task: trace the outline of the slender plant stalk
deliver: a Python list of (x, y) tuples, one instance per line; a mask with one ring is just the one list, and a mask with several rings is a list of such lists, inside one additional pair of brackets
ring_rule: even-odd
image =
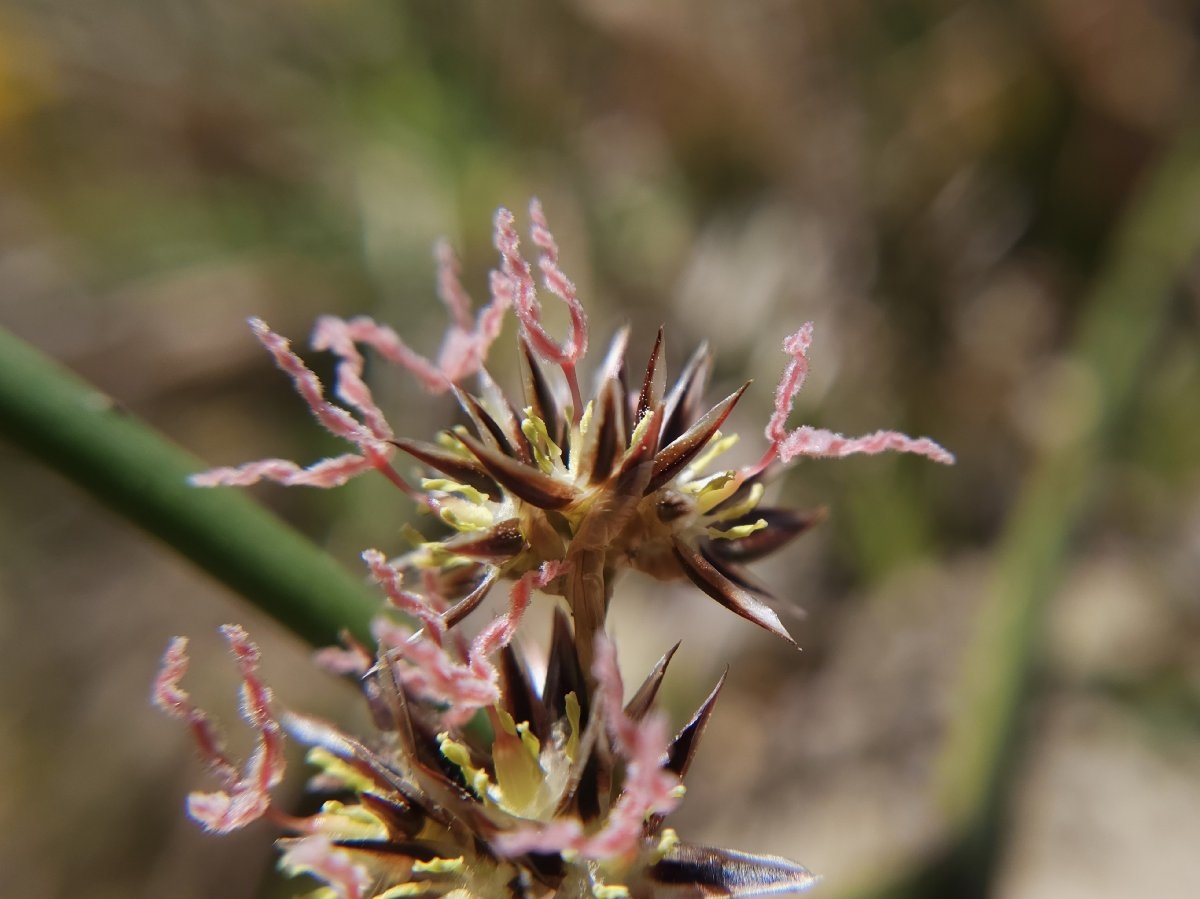
[(18, 338), (0, 328), (0, 434), (159, 539), (314, 645), (332, 644), (344, 629), (369, 642), (368, 622), (380, 601), (362, 580), (351, 575), (330, 556), (243, 493), (232, 489), (196, 489), (186, 483), (187, 476), (207, 466), (122, 410), (118, 404)]
[(985, 895), (997, 861), (1004, 804), (1019, 751), (1018, 735), (1030, 672), (1036, 659), (1043, 614), (1059, 580), (1068, 541), (1098, 485), (1097, 479), (1110, 439), (1131, 407), (1142, 371), (1171, 300), (1200, 251), (1200, 128), (1181, 133), (1133, 199), (1085, 307), (1086, 312), (1067, 361), (1078, 374), (1079, 395), (1059, 397), (1067, 414), (1077, 402), (1092, 405), (1096, 414), (1067, 440), (1043, 452), (1026, 479), (1000, 544), (974, 638), (968, 647), (956, 714), (940, 760), (939, 798), (949, 819), (951, 839), (944, 854), (890, 882), (855, 894), (858, 899), (900, 896)]

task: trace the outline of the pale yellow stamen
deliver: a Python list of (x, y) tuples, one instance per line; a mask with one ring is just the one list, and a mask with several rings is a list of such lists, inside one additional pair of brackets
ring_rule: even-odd
[(425, 862), (418, 860), (414, 861), (412, 869), (414, 873), (423, 874), (439, 874), (458, 873), (464, 869), (464, 859), (462, 855), (454, 858), (435, 858)]
[(486, 772), (473, 766), (470, 761), (470, 754), (468, 749), (465, 745), (454, 740), (444, 732), (438, 735), (439, 747), (443, 756), (453, 764), (460, 769), (469, 787), (479, 796), (488, 796), (491, 783)]
[(712, 517), (714, 521), (729, 521), (747, 515), (756, 508), (763, 495), (764, 489), (761, 484), (756, 483), (751, 486), (747, 497), (743, 501), (722, 510)]
[(374, 786), (374, 781), (361, 773), (343, 760), (322, 747), (311, 748), (306, 756), (306, 762), (318, 768), (327, 776), (336, 780), (349, 789), (359, 792), (370, 789)]
[(475, 488), (444, 478), (426, 478), (421, 481), (422, 488), (427, 491), (435, 491), (450, 494), (455, 494), (473, 503), (484, 505), (487, 501), (487, 496)]
[(551, 439), (545, 422), (539, 417), (533, 414), (532, 407), (528, 407), (524, 411), (525, 417), (521, 424), (521, 429), (531, 445), (537, 466), (545, 473), (554, 475), (562, 466), (562, 452), (560, 447)]
[(705, 450), (695, 458), (689, 466), (685, 469), (681, 479), (689, 480), (695, 477), (706, 468), (720, 455), (727, 451), (738, 442), (739, 438), (737, 434), (724, 435), (718, 430), (709, 441)]
[(711, 537), (715, 539), (740, 539), (746, 537), (755, 532), (768, 527), (767, 522), (763, 519), (758, 519), (756, 522), (740, 525), (723, 530), (713, 527), (706, 528), (706, 533)]

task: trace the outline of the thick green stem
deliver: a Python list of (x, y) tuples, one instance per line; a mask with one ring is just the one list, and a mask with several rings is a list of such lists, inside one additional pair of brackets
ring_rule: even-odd
[(227, 488), (209, 490), (190, 487), (185, 478), (206, 466), (122, 410), (119, 405), (13, 335), (0, 329), (0, 435), (13, 442), (176, 550), (314, 645), (332, 644), (343, 629), (369, 642), (368, 622), (381, 603), (359, 578), (352, 576), (331, 557), (244, 494)]

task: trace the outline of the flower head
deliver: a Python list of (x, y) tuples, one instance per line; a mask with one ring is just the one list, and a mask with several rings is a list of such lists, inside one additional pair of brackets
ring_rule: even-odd
[[(612, 644), (600, 636), (590, 678), (581, 666), (566, 616), (556, 615), (545, 681), (537, 687), (517, 652), (507, 644), (490, 655), (492, 703), (484, 706), (493, 733), (486, 736), (455, 713), (460, 710), (408, 676), (408, 656), (399, 656), (388, 638), (375, 659), (359, 651), (360, 664), (343, 666), (357, 674), (381, 733), (368, 744), (348, 737), (327, 722), (286, 712), (281, 723), (291, 737), (309, 746), (308, 761), (320, 770), (312, 787), (328, 797), (316, 814), (298, 820), (272, 807), (269, 791), (284, 775), (278, 724), (262, 704), (266, 689), (243, 667), (253, 719), (264, 735), (242, 778), (218, 749), (208, 717), (191, 707), (178, 683), (188, 660), (182, 640), (169, 645), (154, 694), (157, 705), (196, 722), (197, 742), (229, 791), (192, 795), (188, 813), (210, 829), (225, 833), (268, 815), (291, 832), (281, 842), (281, 867), (290, 873), (315, 875), (330, 897), (452, 896), (456, 899), (562, 896), (599, 897), (676, 895), (691, 882), (707, 896), (750, 896), (804, 890), (816, 880), (806, 869), (780, 859), (727, 852), (682, 842), (664, 821), (683, 796), (683, 781), (717, 698), (719, 683), (681, 732), (672, 737), (654, 699), (674, 649), (665, 656), (626, 703)], [(436, 647), (423, 632), (406, 638), (419, 659), (428, 650), (449, 657), (446, 679), (479, 683), (478, 673), (455, 645)], [(237, 653), (258, 651), (239, 628), (236, 632)], [(272, 735), (271, 764), (263, 764), (268, 732)], [(447, 693), (470, 692), (459, 683)]]
[[(474, 320), (451, 252), (438, 250), (438, 286), (453, 322), (435, 362), (414, 352), (390, 329), (367, 318), (320, 318), (312, 344), (337, 356), (336, 404), (285, 340), (256, 319), (251, 328), (321, 424), (354, 451), (306, 466), (275, 458), (195, 475), (197, 486), (242, 485), (264, 480), (329, 488), (368, 472), (379, 472), (445, 525), (445, 535), (392, 559), (376, 549), (362, 555), (391, 608), (375, 622), (376, 651), (353, 645), (320, 654), (326, 666), (358, 677), (382, 733), (369, 743), (351, 739), (325, 723), (290, 713), (282, 719), (289, 734), (307, 744), (330, 800), (311, 818), (297, 820), (273, 811), (268, 794), (283, 774), (279, 729), (255, 670), (258, 651), (239, 628), (226, 629), (245, 681), (244, 716), (260, 733), (260, 744), (242, 774), (222, 753), (213, 726), (178, 687), (186, 662), (182, 640), (171, 643), (154, 690), (156, 704), (188, 723), (226, 790), (191, 800), (189, 811), (211, 830), (230, 830), (270, 812), (294, 833), (283, 841), (282, 867), (319, 878), (330, 896), (566, 897), (751, 896), (799, 892), (815, 882), (808, 870), (784, 860), (694, 846), (681, 841), (663, 822), (682, 798), (682, 781), (712, 710), (720, 685), (674, 738), (653, 700), (671, 657), (669, 652), (627, 703), (604, 625), (618, 574), (630, 568), (662, 580), (688, 580), (731, 611), (791, 642), (763, 587), (744, 567), (808, 530), (821, 516), (762, 505), (763, 482), (775, 461), (897, 450), (953, 461), (935, 442), (886, 431), (855, 439), (805, 426), (787, 432), (786, 420), (806, 374), (813, 327), (808, 323), (783, 343), (788, 360), (766, 431), (768, 447), (757, 464), (737, 468), (716, 464), (736, 438), (720, 431), (748, 384), (709, 407), (703, 400), (712, 358), (702, 345), (668, 388), (661, 329), (643, 369), (627, 363), (628, 331), (619, 331), (597, 373), (597, 391), (585, 401), (577, 370), (589, 346), (587, 319), (575, 287), (559, 268), (557, 247), (536, 200), (529, 209), (543, 286), (568, 307), (569, 329), (560, 342), (545, 329), (533, 267), (522, 256), (512, 214), (502, 208), (494, 221), (500, 265), (491, 275), (491, 299)], [(465, 421), (429, 443), (395, 435), (363, 379), (363, 346), (407, 369), (430, 391), (454, 393)], [(555, 621), (546, 679), (536, 688), (512, 643), (535, 590), (564, 599)], [(485, 356), (510, 308), (518, 322), (524, 384), (520, 402), (510, 400), (485, 371)], [(501, 580), (510, 584), (508, 609), (468, 641), (457, 626)], [(420, 470), (415, 477), (396, 465), (405, 456)]]

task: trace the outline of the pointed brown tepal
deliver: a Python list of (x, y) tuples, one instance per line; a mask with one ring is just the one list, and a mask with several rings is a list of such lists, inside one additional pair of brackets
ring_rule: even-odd
[(641, 498), (649, 492), (645, 485), (653, 475), (655, 451), (659, 443), (662, 415), (662, 406), (655, 406), (647, 414), (647, 421), (642, 429), (638, 443), (630, 448), (625, 455), (611, 485), (611, 491), (616, 500), (612, 507), (612, 514), (617, 515), (622, 508), (625, 514), (630, 514)]
[(681, 644), (677, 642), (662, 656), (653, 669), (633, 696), (625, 706), (625, 715), (634, 720), (641, 720), (652, 707), (669, 663)]
[(565, 424), (562, 419), (550, 385), (541, 369), (540, 364), (526, 341), (522, 338), (519, 342), (521, 350), (521, 364), (526, 404), (532, 408), (534, 414), (543, 421), (552, 440), (561, 447), (565, 444), (564, 433)]
[[(667, 758), (664, 768), (676, 774), (682, 782), (685, 778), (712, 713), (717, 698), (726, 680), (728, 673), (728, 666), (714, 688), (692, 717), (688, 724), (678, 733), (668, 748)], [(646, 832), (656, 838), (660, 835), (666, 816), (654, 815), (646, 822)]]
[(634, 422), (639, 421), (650, 408), (659, 404), (662, 394), (663, 376), (661, 372), (661, 359), (663, 347), (664, 333), (663, 329), (660, 325), (655, 343), (648, 361), (635, 415)]
[(701, 398), (710, 373), (712, 359), (707, 343), (701, 343), (694, 352), (666, 397), (664, 404), (665, 413), (662, 438), (664, 443), (671, 443), (685, 432), (699, 415)]
[(519, 519), (511, 518), (479, 531), (465, 531), (454, 535), (441, 542), (440, 547), (454, 554), (482, 560), (507, 560), (520, 553), (527, 545), (525, 539), (521, 533)]
[(581, 463), (589, 484), (603, 483), (610, 476), (614, 464), (623, 447), (624, 441), (622, 436), (623, 426), (619, 405), (620, 383), (615, 379), (609, 379), (602, 387), (599, 396), (593, 405), (591, 420), (583, 443)]
[(544, 741), (551, 737), (544, 707), (528, 676), (528, 670), (510, 643), (501, 649), (500, 677), (503, 706), (516, 723), (528, 723), (531, 731), (539, 740)]
[(481, 438), (504, 454), (516, 458), (516, 452), (504, 430), (491, 414), (485, 409), (479, 399), (453, 385), (453, 392), (461, 407), (471, 420)]
[(626, 381), (625, 364), (626, 355), (631, 329), (630, 325), (625, 324), (615, 332), (607, 350), (604, 359), (596, 372), (593, 393), (598, 394), (607, 380), (616, 379), (624, 386)]
[(715, 406), (681, 436), (658, 452), (655, 459), (653, 474), (646, 490), (647, 495), (661, 487), (677, 475), (709, 442), (748, 387), (749, 381), (740, 388)]
[(697, 846), (681, 842), (675, 845), (664, 858), (648, 870), (649, 878), (661, 889), (654, 894), (690, 899), (750, 899), (754, 897), (792, 895), (806, 891), (816, 884), (819, 878), (804, 867), (775, 856), (755, 855), (729, 850)]
[[(661, 406), (653, 406), (647, 413), (645, 418), (638, 421), (639, 431), (635, 428), (634, 434), (639, 438), (637, 443), (630, 446), (622, 459), (619, 474), (625, 474), (635, 467), (653, 463), (656, 459), (663, 412)], [(646, 477), (653, 473), (653, 465), (647, 468)]]
[(456, 432), (455, 436), (476, 457), (494, 479), (515, 496), (540, 508), (550, 510), (562, 509), (576, 499), (576, 491), (572, 486), (506, 455), (466, 434)]
[(723, 523), (727, 528), (763, 519), (767, 526), (744, 537), (726, 540), (713, 540), (710, 548), (712, 554), (727, 562), (740, 563), (752, 562), (774, 552), (822, 521), (826, 516), (826, 509), (820, 508), (811, 512), (801, 512), (789, 509), (759, 508), (740, 518)]
[(560, 607), (555, 607), (551, 640), (547, 663), (547, 671), (542, 693), (543, 701), (551, 720), (557, 720), (566, 716), (565, 696), (573, 692), (580, 704), (581, 725), (586, 728), (589, 719), (590, 702), (586, 686), (586, 678), (576, 652), (571, 624), (565, 611)]
[(391, 839), (396, 840), (410, 839), (418, 834), (425, 822), (423, 813), (416, 807), (405, 801), (399, 796), (385, 796), (363, 790), (359, 795), (363, 805), (383, 823)]
[(733, 612), (796, 645), (773, 610), (724, 576), (696, 550), (677, 538), (672, 538), (673, 551), (684, 572), (691, 581), (708, 595)]
[[(346, 763), (357, 772), (375, 783), (376, 791), (381, 794), (396, 793), (407, 803), (415, 807), (421, 806), (419, 790), (406, 782), (384, 762), (381, 757), (356, 740), (347, 737), (327, 722), (310, 716), (286, 712), (282, 717), (282, 723), (288, 735), (309, 746), (317, 746)], [(411, 731), (399, 727), (396, 732), (402, 740), (411, 736)]]
[(442, 615), (442, 620), (446, 628), (451, 628), (455, 626), (476, 609), (497, 582), (499, 569), (493, 567), (472, 591), (464, 597)]
[(399, 858), (408, 859), (419, 862), (428, 862), (438, 857), (438, 844), (422, 840), (405, 840), (339, 839), (331, 841), (336, 847), (375, 857), (381, 862), (387, 863)]
[(716, 685), (685, 727), (681, 730), (668, 749), (668, 760), (665, 767), (679, 776), (681, 780), (685, 778), (701, 738), (711, 716), (715, 703), (728, 675), (727, 667)]
[(528, 545), (521, 534), (521, 519), (507, 519), (481, 531), (464, 531), (442, 541), (439, 547), (460, 556), (488, 561), (513, 558)]
[(481, 465), (474, 460), (467, 458), (435, 445), (403, 438), (398, 438), (389, 442), (433, 469), (446, 475), (455, 482), (469, 486), (486, 495), (494, 501), (499, 501), (502, 497), (503, 490)]
[(725, 561), (720, 555), (712, 552), (714, 545), (726, 541), (718, 540), (701, 540), (698, 545), (702, 556), (723, 576), (737, 585), (765, 599), (774, 599), (774, 594), (760, 579), (745, 568), (730, 562)]
[(492, 418), (500, 428), (513, 455), (521, 461), (532, 465), (533, 459), (530, 444), (520, 425), (523, 416), (519, 415), (508, 395), (495, 382), (484, 368), (479, 371), (478, 376), (483, 399)]

